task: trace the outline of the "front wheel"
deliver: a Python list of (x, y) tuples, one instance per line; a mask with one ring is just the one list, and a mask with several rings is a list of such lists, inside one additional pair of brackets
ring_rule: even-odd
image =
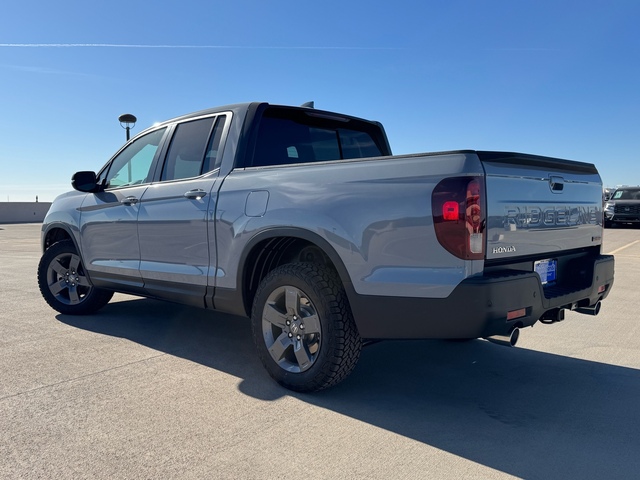
[(307, 392), (320, 390), (337, 384), (350, 374), (359, 359), (362, 343), (356, 328), (344, 289), (336, 273), (326, 266), (308, 263), (295, 263), (281, 266), (269, 273), (261, 283), (256, 294), (251, 317), (253, 336), (259, 357), (271, 377), (283, 386), (294, 391)]
[(63, 314), (80, 315), (93, 313), (106, 305), (113, 296), (113, 292), (96, 288), (90, 282), (86, 274), (80, 257), (71, 240), (64, 240), (56, 243), (46, 250), (41, 259), (38, 268), (38, 282), (41, 293), (47, 303), (54, 309)]

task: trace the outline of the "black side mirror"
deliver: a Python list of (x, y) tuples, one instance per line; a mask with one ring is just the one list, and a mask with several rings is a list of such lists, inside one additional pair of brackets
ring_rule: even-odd
[(83, 192), (99, 192), (101, 189), (97, 182), (96, 172), (90, 171), (82, 171), (80, 172), (76, 172), (72, 177), (72, 187), (76, 190)]

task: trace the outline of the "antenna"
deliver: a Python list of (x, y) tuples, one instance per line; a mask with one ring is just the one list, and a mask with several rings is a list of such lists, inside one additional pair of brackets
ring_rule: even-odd
[(305, 108), (309, 108), (313, 109), (314, 107), (314, 101), (310, 101), (301, 105), (301, 107)]

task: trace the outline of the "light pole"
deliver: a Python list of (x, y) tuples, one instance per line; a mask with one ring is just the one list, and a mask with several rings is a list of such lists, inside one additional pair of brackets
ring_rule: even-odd
[(121, 125), (126, 131), (126, 141), (129, 141), (130, 137), (130, 130), (136, 123), (137, 119), (134, 115), (130, 114), (121, 114), (118, 119)]

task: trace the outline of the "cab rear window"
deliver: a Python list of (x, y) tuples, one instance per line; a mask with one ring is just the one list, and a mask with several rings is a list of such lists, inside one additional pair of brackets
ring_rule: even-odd
[(266, 110), (261, 118), (251, 166), (269, 166), (382, 156), (388, 154), (381, 136), (379, 127), (375, 124), (355, 119), (296, 109), (272, 107)]

